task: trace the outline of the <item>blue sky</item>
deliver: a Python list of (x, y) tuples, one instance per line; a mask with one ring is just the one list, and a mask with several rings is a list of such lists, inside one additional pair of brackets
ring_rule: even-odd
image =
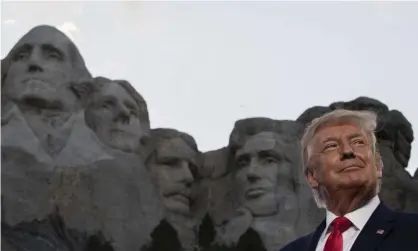
[[(1, 52), (2, 58), (20, 37), (32, 27), (41, 24), (48, 24), (56, 26), (68, 34), (76, 43), (93, 75), (129, 80), (144, 97), (148, 103), (152, 127), (170, 127), (187, 132), (194, 136), (203, 151), (216, 149), (226, 145), (234, 122), (244, 117), (263, 116), (278, 119), (294, 119), (307, 108), (316, 105), (327, 105), (335, 101), (347, 101), (360, 96), (368, 96), (381, 100), (391, 108), (400, 110), (414, 126), (414, 131), (418, 131), (417, 93), (418, 77), (418, 2), (410, 2), (251, 2), (90, 2), (2, 3), (1, 18)], [(418, 145), (415, 140), (408, 170), (412, 172), (418, 165)]]

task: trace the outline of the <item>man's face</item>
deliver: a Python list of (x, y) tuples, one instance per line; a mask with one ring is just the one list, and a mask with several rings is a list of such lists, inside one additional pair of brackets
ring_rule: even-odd
[(139, 117), (139, 108), (132, 96), (120, 85), (114, 82), (110, 82), (103, 85), (98, 92), (94, 94), (94, 99), (93, 103), (89, 108), (86, 116), (90, 116), (89, 120), (94, 124), (93, 129), (102, 142), (110, 147), (119, 149), (125, 151), (132, 152), (138, 150), (141, 138), (143, 134)]
[(315, 163), (312, 172), (308, 172), (307, 177), (309, 182), (314, 189), (326, 190), (331, 189), (334, 191), (341, 189), (373, 188), (377, 186), (377, 182), (382, 176), (382, 170), (380, 165), (376, 166), (376, 161), (371, 146), (371, 140), (357, 125), (345, 124), (347, 125), (326, 126), (318, 130), (313, 140), (310, 151), (311, 158), (310, 163)]
[(155, 180), (164, 204), (167, 210), (175, 213), (184, 214), (190, 213), (191, 197), (191, 186), (194, 179), (194, 175), (197, 170), (196, 155), (197, 153), (191, 148), (180, 138), (174, 138), (163, 142), (156, 151), (153, 163), (151, 163), (149, 167), (152, 175)]
[(71, 80), (72, 67), (69, 50), (68, 46), (70, 42), (65, 36), (53, 30), (44, 28), (38, 28), (27, 35), (19, 42), (19, 46), (14, 50), (2, 91), (5, 95), (13, 100), (33, 106), (63, 110), (71, 109), (75, 106), (77, 99), (75, 95), (69, 88), (69, 84)]
[(263, 132), (252, 137), (247, 141), (243, 147), (238, 150), (235, 157), (238, 168), (235, 178), (238, 183), (238, 190), (240, 194), (240, 198), (244, 205), (252, 211), (253, 215), (264, 215), (274, 213), (277, 207), (277, 192), (283, 188), (288, 188), (285, 190), (291, 190), (292, 172), (290, 163), (284, 159), (283, 155), (277, 142), (277, 135), (270, 132)]

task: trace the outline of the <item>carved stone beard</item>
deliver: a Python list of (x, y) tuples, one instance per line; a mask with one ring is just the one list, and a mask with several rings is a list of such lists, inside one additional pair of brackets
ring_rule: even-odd
[(74, 112), (66, 111), (52, 110), (44, 109), (40, 109), (32, 107), (24, 106), (19, 106), (25, 119), (32, 130), (36, 136), (39, 140), (45, 151), (52, 157), (56, 157), (62, 150), (66, 145), (69, 137), (72, 131), (73, 123), (75, 121), (69, 121)]

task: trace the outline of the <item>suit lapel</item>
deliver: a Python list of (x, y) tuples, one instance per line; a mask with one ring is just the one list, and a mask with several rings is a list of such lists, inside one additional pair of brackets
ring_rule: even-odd
[(326, 225), (326, 221), (324, 220), (317, 228), (315, 232), (313, 233), (312, 233), (309, 244), (308, 251), (315, 251), (320, 237), (324, 230)]
[(381, 242), (390, 232), (392, 228), (394, 221), (394, 212), (389, 209), (382, 202), (380, 204), (370, 218), (360, 233), (358, 237), (352, 246), (351, 251), (375, 250)]

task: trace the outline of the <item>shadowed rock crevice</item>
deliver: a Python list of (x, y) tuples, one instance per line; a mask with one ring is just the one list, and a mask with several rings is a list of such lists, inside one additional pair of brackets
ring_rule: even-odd
[(152, 243), (147, 246), (142, 248), (141, 251), (182, 251), (182, 247), (180, 242), (179, 241), (177, 233), (175, 229), (166, 220), (162, 220), (160, 224), (155, 228), (151, 234), (152, 239)]
[(5, 242), (11, 248), (18, 250), (32, 250), (71, 251), (75, 250), (86, 251), (112, 251), (114, 250), (109, 242), (104, 239), (102, 233), (92, 234), (81, 233), (80, 231), (68, 228), (62, 218), (57, 214), (53, 214), (48, 216), (46, 220), (35, 220), (31, 222), (22, 222), (14, 226), (10, 226), (6, 223), (2, 223), (2, 242)]

